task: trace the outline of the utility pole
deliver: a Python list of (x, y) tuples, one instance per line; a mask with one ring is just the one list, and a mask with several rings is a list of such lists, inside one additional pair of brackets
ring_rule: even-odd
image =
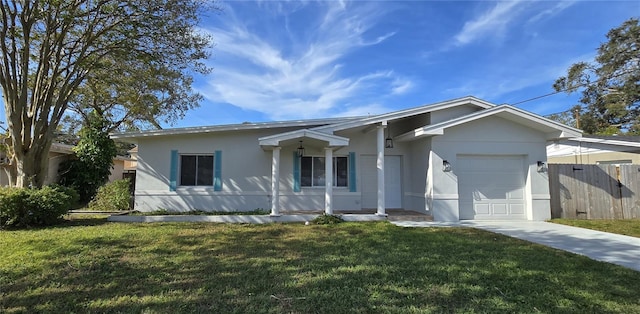
[(576, 128), (579, 129), (580, 129), (580, 108), (575, 108), (574, 112), (574, 116), (576, 123)]

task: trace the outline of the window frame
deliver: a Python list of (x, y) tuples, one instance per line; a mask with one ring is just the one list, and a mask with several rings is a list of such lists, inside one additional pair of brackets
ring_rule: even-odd
[[(323, 177), (323, 184), (319, 185), (315, 184), (314, 175), (314, 169), (315, 167), (314, 162), (315, 158), (320, 158), (325, 159), (325, 156), (309, 155), (300, 157), (300, 188), (324, 188), (326, 185), (326, 178)], [(349, 188), (349, 182), (350, 180), (349, 173), (350, 164), (348, 155), (341, 155), (332, 157), (333, 162), (332, 187), (334, 188)], [(345, 174), (345, 184), (338, 187), (338, 170), (337, 164), (338, 158), (344, 158), (345, 162), (346, 169)], [(305, 181), (303, 178), (304, 171), (303, 166), (304, 162), (301, 160), (304, 158), (311, 158), (311, 164), (310, 169), (311, 173), (310, 180), (310, 185), (305, 185)], [(324, 174), (324, 167), (322, 167), (322, 171)]]
[[(180, 153), (178, 160), (178, 187), (209, 187), (213, 188), (215, 184), (215, 153)], [(200, 172), (199, 165), (199, 157), (211, 157), (211, 167), (210, 171), (211, 175), (210, 180), (211, 184), (198, 184), (198, 177)], [(183, 184), (183, 157), (195, 157), (195, 173), (193, 174), (194, 180), (194, 184)]]

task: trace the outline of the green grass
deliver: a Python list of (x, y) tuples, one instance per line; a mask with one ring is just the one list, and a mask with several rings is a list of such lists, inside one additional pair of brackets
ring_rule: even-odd
[(385, 222), (326, 225), (280, 224), (252, 225), (173, 223), (139, 224), (109, 223), (94, 217), (83, 224), (79, 219), (48, 229), (0, 231), (0, 313), (24, 312), (179, 313), (443, 313), (455, 312), (476, 313), (640, 313), (640, 272), (483, 231), (464, 228), (401, 228)]
[(551, 222), (578, 227), (625, 235), (636, 237), (640, 237), (640, 219), (605, 220), (589, 220), (567, 219), (552, 219)]

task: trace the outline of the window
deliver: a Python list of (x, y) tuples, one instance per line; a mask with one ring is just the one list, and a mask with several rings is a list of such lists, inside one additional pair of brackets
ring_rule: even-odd
[[(306, 187), (325, 186), (325, 157), (301, 157), (301, 186)], [(348, 157), (333, 157), (333, 185), (339, 187), (348, 187)]]
[(180, 155), (180, 186), (213, 186), (214, 168), (214, 159), (213, 155)]

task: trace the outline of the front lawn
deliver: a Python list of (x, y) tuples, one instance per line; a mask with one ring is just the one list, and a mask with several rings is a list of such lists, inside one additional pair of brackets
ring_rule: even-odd
[(552, 219), (551, 222), (578, 227), (625, 235), (636, 237), (640, 237), (640, 219), (605, 220), (601, 219), (595, 220), (562, 219), (561, 219)]
[(0, 231), (0, 312), (32, 312), (233, 313), (380, 313), (452, 312), (557, 313), (640, 313), (640, 272), (487, 232), (465, 228), (400, 228), (388, 223), (344, 223), (333, 226), (293, 224), (248, 225), (173, 223), (136, 224), (111, 223), (93, 219), (85, 226), (77, 220), (62, 226), (45, 229), (20, 231)]

